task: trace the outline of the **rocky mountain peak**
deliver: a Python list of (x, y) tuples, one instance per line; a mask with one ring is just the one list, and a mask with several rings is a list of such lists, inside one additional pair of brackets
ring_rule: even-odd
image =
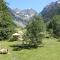
[(14, 10), (10, 9), (11, 15), (13, 15), (13, 20), (16, 24), (21, 26), (24, 27), (25, 27), (28, 21), (36, 14), (38, 14), (35, 10), (31, 8), (22, 10), (17, 8), (16, 9), (12, 9)]

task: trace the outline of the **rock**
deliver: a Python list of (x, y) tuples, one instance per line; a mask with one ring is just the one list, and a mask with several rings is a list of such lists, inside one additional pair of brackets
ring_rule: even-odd
[(0, 54), (7, 54), (8, 53), (8, 49), (2, 48), (4, 49), (0, 49)]

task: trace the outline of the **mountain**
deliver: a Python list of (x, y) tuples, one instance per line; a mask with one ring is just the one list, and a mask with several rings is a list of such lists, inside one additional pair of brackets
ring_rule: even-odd
[(9, 8), (11, 14), (13, 18), (14, 24), (15, 22), (18, 26), (25, 27), (29, 20), (36, 14), (38, 13), (34, 10), (32, 9), (23, 9), (25, 10), (17, 9), (18, 8), (14, 9), (14, 10)]
[(46, 21), (52, 20), (50, 19), (55, 15), (60, 15), (60, 1), (55, 1), (57, 2), (53, 2), (48, 5), (43, 9), (41, 13), (45, 20)]

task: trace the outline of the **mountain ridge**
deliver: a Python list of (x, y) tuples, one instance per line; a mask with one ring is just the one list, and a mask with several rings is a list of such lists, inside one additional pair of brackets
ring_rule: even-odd
[(35, 10), (31, 8), (32, 9), (26, 9), (22, 10), (18, 9), (19, 8), (13, 9), (9, 8), (9, 10), (13, 18), (13, 22), (17, 24), (18, 26), (25, 27), (28, 22), (34, 15), (38, 14)]
[(55, 15), (60, 15), (60, 1), (55, 1), (57, 2), (53, 2), (48, 5), (43, 9), (41, 13), (45, 20), (50, 21), (48, 20), (52, 20), (50, 19)]

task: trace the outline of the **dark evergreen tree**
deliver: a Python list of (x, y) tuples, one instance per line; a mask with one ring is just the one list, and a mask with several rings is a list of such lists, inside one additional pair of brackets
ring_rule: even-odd
[(60, 15), (55, 15), (53, 18), (53, 22), (52, 20), (53, 24), (53, 32), (56, 36), (60, 37)]

